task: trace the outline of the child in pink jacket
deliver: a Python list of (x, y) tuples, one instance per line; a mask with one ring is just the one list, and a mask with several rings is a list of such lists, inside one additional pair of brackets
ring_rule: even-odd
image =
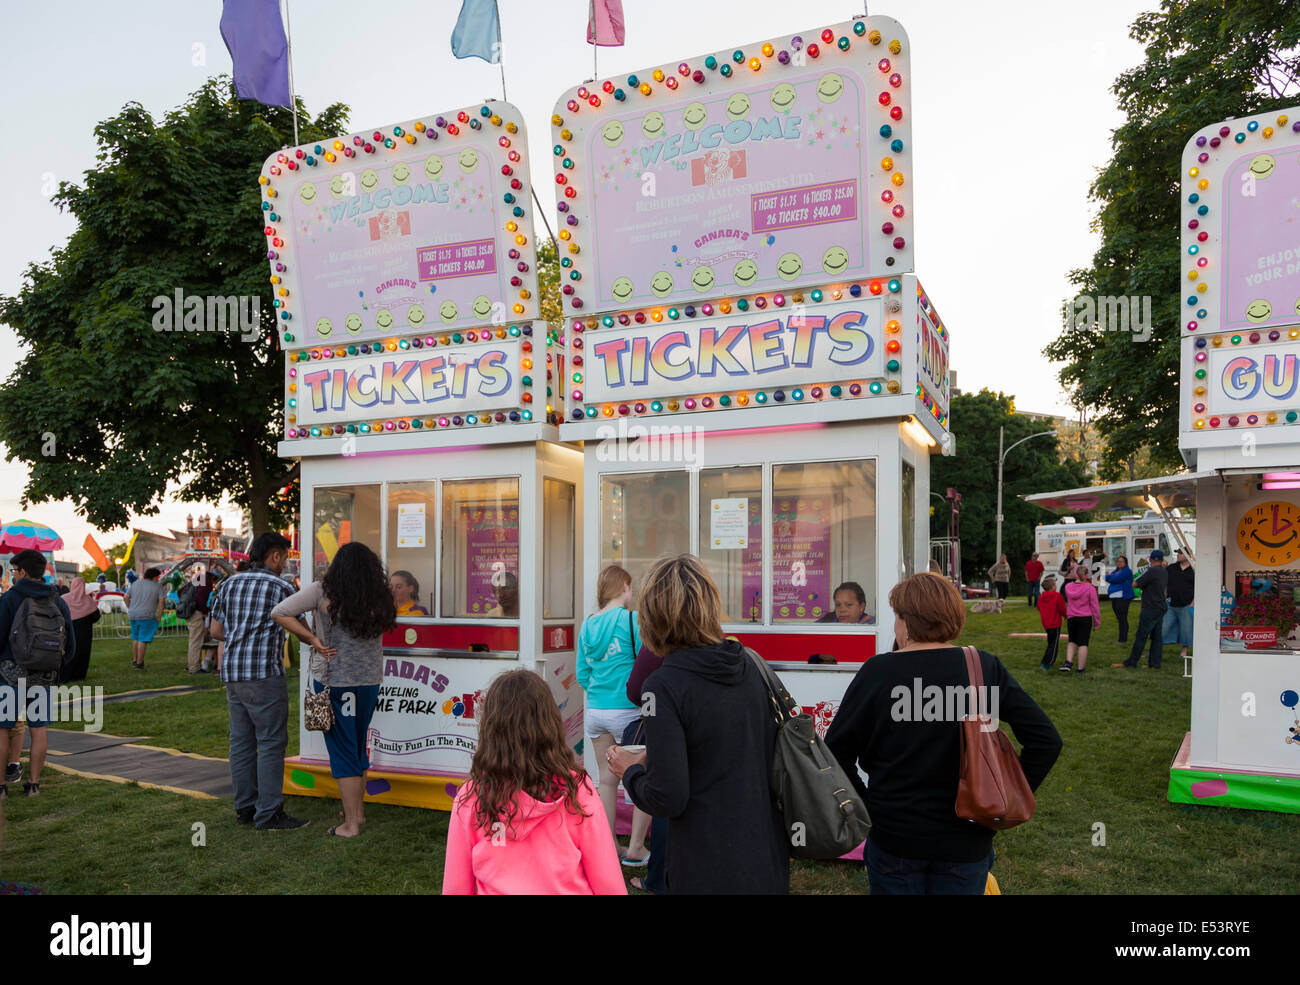
[(492, 682), (483, 700), (478, 743), (468, 780), (457, 793), (449, 827), (442, 894), (545, 895), (627, 895), (622, 869), (601, 801), (583, 771), (574, 768), (574, 758), (566, 743), (561, 716), (544, 681), (530, 670), (516, 670), (501, 675)]
[(1066, 583), (1063, 590), (1066, 601), (1066, 616), (1068, 631), (1067, 660), (1059, 670), (1067, 673), (1072, 670), (1077, 649), (1078, 659), (1077, 673), (1085, 673), (1090, 634), (1092, 630), (1100, 627), (1100, 611), (1098, 590), (1091, 582), (1088, 565), (1080, 564), (1074, 569), (1074, 580)]

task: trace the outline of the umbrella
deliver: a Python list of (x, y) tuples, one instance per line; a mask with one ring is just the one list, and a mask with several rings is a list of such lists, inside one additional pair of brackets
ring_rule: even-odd
[(13, 553), (28, 549), (33, 549), (44, 552), (51, 552), (62, 549), (64, 545), (62, 538), (52, 529), (24, 518), (20, 518), (0, 527), (0, 554)]

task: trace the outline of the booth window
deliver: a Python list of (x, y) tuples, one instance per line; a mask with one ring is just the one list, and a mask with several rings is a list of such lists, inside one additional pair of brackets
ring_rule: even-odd
[(676, 470), (641, 474), (602, 475), (600, 485), (601, 521), (601, 569), (610, 564), (620, 564), (633, 578), (634, 589), (639, 589), (642, 578), (656, 558), (689, 552), (689, 522), (690, 476), (686, 471)]
[(762, 620), (763, 549), (762, 524), (762, 467), (755, 466), (703, 470), (699, 482), (699, 555), (718, 587), (726, 623), (757, 622)]
[(901, 478), (900, 543), (903, 566), (903, 578), (911, 577), (915, 572), (916, 469), (910, 464), (903, 461)]
[(874, 623), (876, 591), (876, 462), (861, 460), (857, 461), (779, 465), (773, 467), (771, 532), (772, 540), (772, 596), (770, 607), (773, 623), (836, 622), (834, 593), (845, 582), (861, 588), (866, 599), (860, 623)]
[(543, 618), (572, 618), (574, 614), (575, 575), (574, 556), (575, 488), (573, 484), (546, 477), (543, 484)]
[(441, 615), (445, 618), (498, 618), (517, 619), (519, 615), (519, 482), (516, 477), (449, 482), (443, 484), (441, 591)]
[(436, 482), (389, 483), (387, 493), (387, 525), (385, 565), (391, 583), (398, 582), (398, 615), (433, 615), (437, 569), (436, 558)]
[(341, 546), (354, 541), (365, 544), (382, 557), (380, 524), (381, 518), (381, 486), (373, 485), (318, 487), (313, 490), (312, 511), (312, 557), (309, 580), (320, 580)]

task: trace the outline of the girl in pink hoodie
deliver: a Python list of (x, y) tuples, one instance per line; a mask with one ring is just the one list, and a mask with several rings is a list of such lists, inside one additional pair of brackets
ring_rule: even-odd
[(1069, 673), (1074, 667), (1076, 648), (1078, 656), (1077, 673), (1085, 673), (1090, 634), (1092, 630), (1100, 627), (1100, 612), (1098, 591), (1091, 582), (1089, 568), (1084, 564), (1079, 564), (1074, 571), (1075, 580), (1066, 583), (1062, 590), (1067, 603), (1066, 612), (1068, 635), (1067, 660), (1059, 670)]
[(599, 798), (583, 770), (575, 768), (574, 757), (566, 742), (561, 715), (544, 681), (530, 670), (516, 670), (499, 675), (490, 685), (482, 703), (477, 747), (467, 781), (458, 791), (452, 811), (445, 858), (443, 894), (541, 895), (627, 895), (613, 836)]

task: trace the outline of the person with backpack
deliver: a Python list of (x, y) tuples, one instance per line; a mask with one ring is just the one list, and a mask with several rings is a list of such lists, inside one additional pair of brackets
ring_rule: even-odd
[[(30, 549), (19, 552), (12, 558), (13, 586), (0, 597), (0, 757), (8, 757), (11, 737), (19, 715), (18, 700), (21, 685), (25, 685), (27, 706), (25, 710), (31, 741), (29, 780), (23, 784), (24, 793), (30, 797), (39, 794), (39, 783), (47, 752), (47, 728), (53, 707), (50, 686), (56, 683), (65, 659), (75, 646), (71, 616), (67, 605), (54, 586), (44, 582), (46, 562), (44, 554)], [(7, 794), (7, 784), (0, 784), (0, 796)]]
[(191, 675), (207, 671), (202, 665), (204, 644), (207, 639), (207, 623), (210, 612), (207, 604), (214, 582), (211, 571), (197, 573), (201, 577), (187, 579), (177, 593), (176, 613), (178, 618), (185, 620), (188, 631), (187, 670)]

